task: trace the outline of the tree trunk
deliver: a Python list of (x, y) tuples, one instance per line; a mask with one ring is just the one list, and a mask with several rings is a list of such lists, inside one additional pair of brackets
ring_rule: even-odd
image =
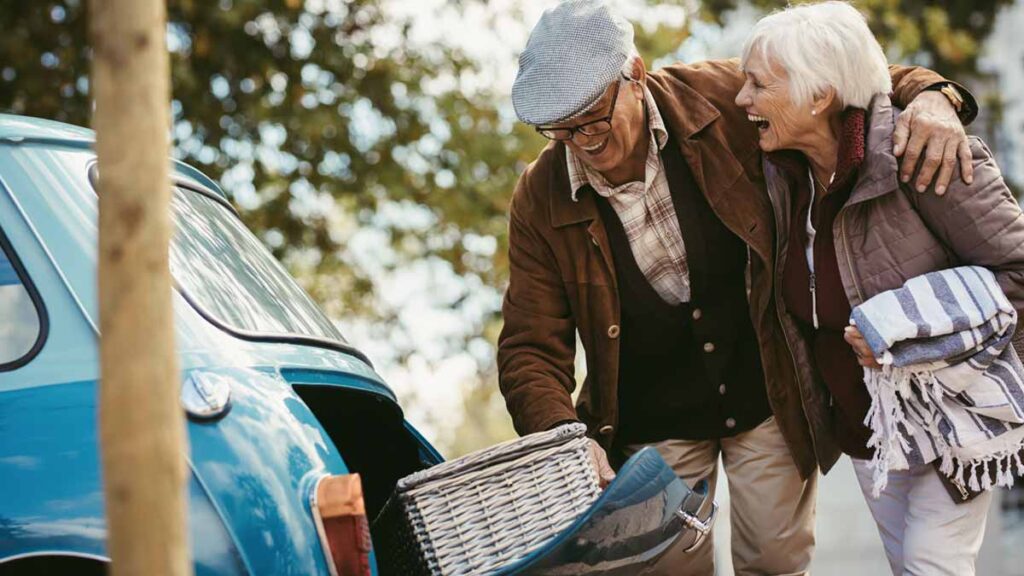
[(169, 208), (169, 60), (165, 45), (166, 13), (163, 0), (91, 0), (90, 39), (94, 55), (91, 85), (95, 99), (94, 123), (99, 171), (99, 286), (101, 341), (100, 435), (108, 531), (108, 549), (114, 575), (178, 576), (191, 574), (186, 532), (186, 482), (184, 423), (179, 401), (180, 375), (175, 352), (168, 253), (171, 228)]

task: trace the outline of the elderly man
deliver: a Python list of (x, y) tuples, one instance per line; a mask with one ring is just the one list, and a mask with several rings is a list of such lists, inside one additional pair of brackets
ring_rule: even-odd
[[(552, 141), (522, 175), (513, 196), (510, 219), (510, 284), (505, 297), (498, 355), (500, 387), (519, 433), (542, 431), (569, 420), (587, 423), (602, 481), (612, 478), (605, 451), (617, 462), (645, 445), (654, 445), (688, 484), (707, 477), (714, 487), (720, 456), (730, 484), (733, 564), (737, 574), (806, 574), (812, 554), (817, 468), (827, 471), (838, 458), (827, 398), (806, 365), (797, 363), (785, 340), (771, 296), (774, 217), (764, 184), (756, 127), (733, 102), (745, 79), (734, 60), (676, 65), (648, 73), (633, 46), (631, 26), (598, 1), (570, 1), (544, 13), (522, 53), (512, 96), (517, 115)], [(965, 153), (968, 178), (970, 153), (954, 104), (973, 114), (971, 98), (928, 70), (894, 67), (895, 102), (909, 107), (897, 141), (909, 176), (926, 140), (928, 154), (917, 181), (927, 185), (942, 161), (954, 166), (958, 150)], [(656, 574), (714, 574), (713, 548), (709, 538), (691, 553), (670, 550), (653, 569)], [(588, 373), (575, 407), (572, 399), (577, 331), (586, 353)], [(942, 170), (938, 186), (946, 186), (950, 171)]]

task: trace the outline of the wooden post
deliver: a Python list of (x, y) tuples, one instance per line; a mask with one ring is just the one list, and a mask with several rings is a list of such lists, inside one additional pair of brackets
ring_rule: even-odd
[(179, 402), (180, 376), (175, 352), (168, 253), (171, 229), (168, 143), (170, 123), (169, 59), (166, 47), (166, 11), (162, 0), (91, 0), (90, 39), (93, 50), (92, 86), (95, 99), (94, 123), (99, 171), (99, 289), (101, 336), (100, 435), (108, 531), (108, 550), (114, 575), (181, 576), (192, 572), (187, 546), (184, 414)]

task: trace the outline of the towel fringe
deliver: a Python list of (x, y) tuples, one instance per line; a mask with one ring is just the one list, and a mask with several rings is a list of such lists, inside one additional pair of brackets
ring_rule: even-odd
[(972, 462), (970, 467), (969, 480), (968, 484), (971, 490), (976, 491), (981, 491), (981, 486), (977, 474), (978, 462)]
[(1015, 470), (1015, 465), (1020, 463), (1019, 451), (1013, 450), (1005, 451), (982, 458), (966, 461), (952, 455), (951, 448), (946, 447), (941, 456), (940, 472), (961, 485), (967, 486), (973, 491), (989, 490), (996, 487), (1012, 487), (1015, 483), (1017, 476), (1024, 476), (1019, 466)]
[(873, 473), (873, 495), (876, 499), (888, 484), (888, 470), (908, 468), (905, 456), (911, 449), (909, 437), (915, 430), (914, 424), (907, 416), (902, 403), (915, 400), (926, 413), (925, 429), (938, 445), (941, 473), (974, 491), (989, 490), (996, 486), (1005, 487), (1012, 486), (1017, 475), (1024, 477), (1024, 463), (1020, 455), (1021, 446), (1016, 446), (979, 458), (964, 460), (956, 456), (953, 447), (939, 429), (942, 416), (943, 390), (931, 371), (914, 370), (886, 365), (879, 369), (864, 369), (864, 381), (872, 401), (864, 422), (873, 431), (866, 445), (875, 451), (870, 463)]

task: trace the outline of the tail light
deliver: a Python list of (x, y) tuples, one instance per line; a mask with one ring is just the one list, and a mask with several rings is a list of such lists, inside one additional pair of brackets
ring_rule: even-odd
[(368, 522), (366, 516), (361, 482), (358, 474), (325, 476), (318, 481), (311, 498), (311, 507), (317, 529), (330, 571), (333, 576), (371, 576), (370, 557), (372, 546)]

